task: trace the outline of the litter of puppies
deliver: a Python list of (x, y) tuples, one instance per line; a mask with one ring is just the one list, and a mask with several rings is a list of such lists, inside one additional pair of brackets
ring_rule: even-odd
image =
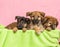
[[(26, 32), (26, 30), (35, 30), (35, 32), (38, 35), (43, 32), (44, 30), (51, 31), (51, 30), (55, 30), (57, 27), (59, 23), (58, 21), (57, 18), (53, 17), (53, 16), (50, 16), (48, 15), (47, 17), (45, 14), (47, 13), (41, 12), (41, 11), (26, 12), (26, 17), (23, 17), (23, 16), (15, 16), (15, 20), (17, 20), (17, 22), (13, 22), (6, 26), (5, 28), (10, 29), (10, 30), (13, 30), (14, 33), (16, 33), (17, 32), (17, 30), (22, 30), (23, 32)], [(29, 16), (29, 18), (25, 18)], [(60, 44), (60, 41), (59, 41), (59, 44)], [(60, 40), (60, 39), (59, 39)]]
[(35, 30), (36, 33), (39, 34), (45, 30), (51, 31), (49, 30), (55, 30), (56, 29), (58, 25), (58, 21), (57, 18), (56, 18), (52, 16), (46, 16), (44, 12), (38, 11), (34, 11), (32, 12), (26, 12), (26, 16), (29, 16), (29, 18), (24, 17), (20, 16), (16, 16), (15, 19), (16, 21), (17, 19), (17, 22), (13, 22), (5, 27), (8, 29), (12, 29), (15, 33), (17, 30), (23, 30), (24, 33), (26, 30)]

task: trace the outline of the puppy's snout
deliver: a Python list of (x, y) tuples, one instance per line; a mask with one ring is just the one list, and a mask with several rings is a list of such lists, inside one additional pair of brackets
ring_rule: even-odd
[(33, 18), (36, 20), (39, 18), (36, 16)]
[(23, 25), (21, 24), (19, 25), (17, 25), (18, 30), (19, 29), (22, 29), (23, 27)]
[(56, 25), (51, 25), (53, 30), (56, 28)]
[(33, 18), (36, 19), (37, 19), (37, 17)]

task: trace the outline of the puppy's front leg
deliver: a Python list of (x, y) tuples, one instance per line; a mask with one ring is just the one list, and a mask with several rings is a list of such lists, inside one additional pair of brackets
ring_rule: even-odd
[(27, 32), (25, 31), (28, 29), (24, 28), (22, 30), (23, 32)]
[(15, 27), (12, 29), (14, 33), (16, 33), (18, 29), (19, 28)]
[(40, 30), (41, 29), (37, 26), (34, 26), (35, 33), (38, 35), (41, 33)]
[(24, 32), (26, 32), (27, 28), (26, 29), (27, 25), (28, 24), (24, 24), (22, 30)]
[(51, 27), (47, 27), (46, 29), (47, 31), (51, 31), (52, 30)]

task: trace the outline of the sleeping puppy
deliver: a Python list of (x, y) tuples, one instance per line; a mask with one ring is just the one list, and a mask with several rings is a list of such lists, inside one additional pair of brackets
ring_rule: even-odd
[[(58, 24), (58, 20), (54, 17), (50, 16), (46, 16), (46, 18), (45, 16), (42, 22), (43, 25), (45, 29), (49, 31), (54, 30), (57, 28)], [(58, 42), (60, 46), (60, 38), (58, 41)]]
[(28, 27), (30, 23), (30, 19), (28, 18), (17, 16), (14, 18), (17, 19), (17, 28), (21, 30), (25, 31), (30, 28), (28, 28)]
[(27, 11), (26, 16), (30, 16), (31, 21), (30, 25), (30, 29), (34, 29), (35, 30), (37, 34), (41, 34), (39, 33), (44, 30), (44, 29), (41, 22), (43, 18), (45, 15), (45, 13), (44, 12), (34, 11), (32, 12), (28, 12)]
[(55, 17), (49, 16), (45, 16), (42, 22), (43, 25), (45, 29), (50, 31), (51, 30), (55, 30), (55, 29), (58, 25), (58, 21)]

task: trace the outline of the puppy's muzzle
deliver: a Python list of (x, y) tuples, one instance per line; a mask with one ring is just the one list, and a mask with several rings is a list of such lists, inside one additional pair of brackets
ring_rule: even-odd
[(22, 29), (24, 27), (22, 26), (24, 25), (21, 24), (17, 25), (18, 30), (19, 29)]
[(56, 26), (57, 25), (51, 25), (52, 29), (55, 30)]
[(33, 21), (32, 19), (33, 24), (38, 24), (39, 22), (39, 20), (38, 19), (34, 19)]

